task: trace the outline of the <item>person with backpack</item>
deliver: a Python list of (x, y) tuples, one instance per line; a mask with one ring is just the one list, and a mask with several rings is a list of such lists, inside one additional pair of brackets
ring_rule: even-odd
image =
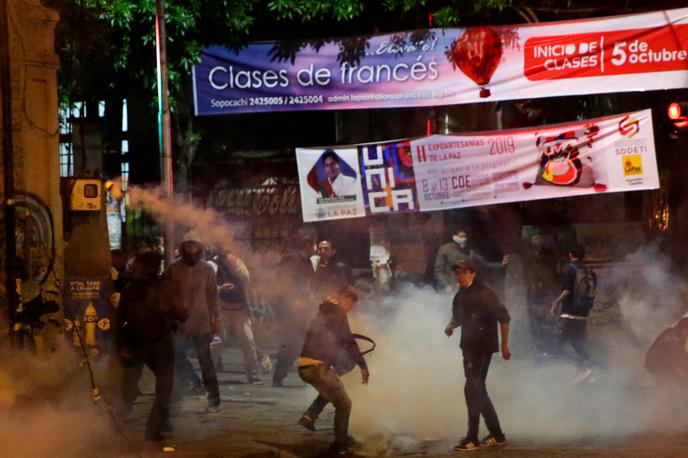
[(569, 261), (562, 273), (562, 288), (559, 297), (555, 300), (550, 309), (552, 315), (559, 314), (561, 331), (559, 342), (561, 346), (569, 343), (576, 353), (579, 372), (571, 382), (576, 385), (591, 377), (592, 372), (587, 342), (587, 321), (594, 302), (597, 280), (595, 272), (583, 261), (587, 252), (583, 245), (578, 244), (569, 251)]
[(174, 307), (175, 302), (168, 297), (162, 297), (169, 289), (158, 280), (158, 275), (162, 261), (162, 255), (153, 251), (138, 253), (131, 265), (131, 279), (123, 288), (120, 303), (117, 310), (115, 330), (115, 342), (122, 367), (122, 407), (121, 416), (125, 417), (132, 407), (138, 395), (138, 384), (144, 364), (155, 374), (155, 398), (146, 424), (145, 439), (151, 441), (161, 441), (161, 432), (171, 430), (169, 422), (169, 405), (172, 393), (174, 372), (174, 348), (172, 332), (173, 322), (186, 320), (184, 312)]

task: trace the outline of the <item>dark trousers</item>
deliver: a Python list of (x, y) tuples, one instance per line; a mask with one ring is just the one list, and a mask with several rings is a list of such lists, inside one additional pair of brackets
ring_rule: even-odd
[(143, 348), (135, 357), (122, 360), (122, 397), (125, 413), (130, 411), (138, 395), (138, 384), (144, 364), (155, 374), (155, 398), (146, 424), (145, 438), (151, 440), (159, 439), (160, 433), (169, 422), (169, 405), (172, 394), (174, 374), (174, 344), (171, 336), (166, 336), (159, 341)]
[(482, 415), (489, 432), (498, 438), (503, 435), (496, 412), (487, 392), (486, 385), (486, 379), (492, 357), (492, 353), (474, 353), (468, 354), (464, 351), (464, 369), (466, 380), (464, 390), (468, 414), (468, 431), (466, 437), (468, 439), (477, 442), (478, 438), (480, 416)]
[(181, 400), (189, 383), (189, 370), (196, 376), (190, 363), (187, 358), (187, 349), (194, 347), (201, 369), (203, 383), (208, 393), (208, 405), (215, 406), (220, 404), (219, 386), (215, 367), (212, 360), (210, 350), (210, 335), (190, 336), (179, 334), (175, 338), (175, 369), (177, 373), (178, 382), (176, 387), (174, 396), (175, 400)]
[(577, 356), (577, 364), (579, 368), (588, 368), (590, 365), (590, 361), (587, 343), (587, 320), (580, 320), (565, 318), (560, 318), (560, 334), (559, 343), (562, 346), (569, 342)]
[(308, 416), (315, 421), (329, 401), (335, 406), (335, 418), (334, 422), (335, 436), (335, 447), (342, 449), (347, 448), (348, 426), (352, 406), (352, 402), (341, 380), (333, 368), (327, 365), (320, 365), (301, 368), (299, 368), (299, 374), (303, 381), (308, 383), (318, 390), (319, 394), (305, 413)]

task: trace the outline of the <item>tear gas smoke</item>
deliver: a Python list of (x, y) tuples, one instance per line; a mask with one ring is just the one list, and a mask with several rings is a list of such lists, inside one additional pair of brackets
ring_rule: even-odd
[(57, 352), (40, 357), (17, 351), (3, 350), (0, 356), (0, 448), (2, 456), (23, 457), (49, 456), (54, 457), (89, 456), (96, 450), (106, 450), (115, 453), (126, 449), (122, 438), (114, 434), (110, 418), (105, 405), (92, 403), (86, 369), (81, 367), (74, 350), (61, 340)]
[[(519, 443), (570, 445), (604, 439), (605, 443), (636, 433), (650, 433), (688, 427), (688, 417), (678, 415), (676, 395), (662, 391), (644, 369), (644, 354), (661, 330), (671, 325), (685, 312), (688, 287), (671, 269), (669, 262), (651, 246), (642, 248), (611, 267), (599, 270), (598, 301), (606, 314), (616, 311), (615, 319), (605, 321), (594, 317), (589, 322), (590, 346), (594, 364), (595, 383), (575, 386), (569, 383), (576, 372), (572, 356), (536, 362), (528, 327), (525, 303), (512, 285), (506, 285), (506, 304), (513, 319), (510, 345), (514, 354), (511, 361), (505, 362), (498, 353), (494, 355), (487, 381), (488, 389), (509, 440)], [(344, 378), (354, 403), (350, 430), (362, 440), (368, 453), (376, 454), (411, 451), (438, 440), (442, 450), (465, 433), (467, 420), (463, 391), (464, 378), (458, 331), (449, 340), (442, 332), (451, 314), (451, 297), (427, 288), (414, 288), (409, 286), (390, 297), (374, 302), (363, 301), (351, 316), (352, 330), (372, 337), (378, 344), (376, 351), (368, 358), (371, 374), (370, 386), (361, 386), (358, 369)], [(149, 207), (157, 219), (196, 230), (206, 245), (232, 247), (238, 229), (213, 210), (197, 208), (188, 203), (165, 199), (160, 190), (131, 187), (129, 191), (130, 204)], [(243, 250), (240, 256), (253, 266), (275, 263), (277, 253), (257, 254)], [(280, 286), (278, 277), (268, 282), (253, 282), (256, 289), (287, 290), (289, 285)], [(315, 395), (311, 389), (304, 392), (304, 407)], [(601, 298), (605, 291), (612, 297)], [(518, 264), (515, 258), (509, 270)]]
[[(576, 445), (583, 441), (604, 440), (606, 444), (630, 434), (675, 431), (688, 427), (688, 416), (678, 413), (676, 393), (662, 392), (644, 368), (644, 354), (658, 334), (677, 320), (685, 310), (686, 285), (670, 271), (668, 261), (651, 247), (638, 250), (610, 271), (600, 272), (600, 289), (615, 290), (622, 317), (622, 322), (607, 324), (599, 330), (592, 320), (590, 344), (594, 365), (594, 384), (570, 385), (576, 372), (572, 356), (536, 363), (531, 353), (514, 354), (511, 361), (504, 361), (499, 353), (494, 355), (487, 381), (488, 390), (498, 412), (502, 426), (510, 440), (520, 443)], [(344, 379), (353, 401), (351, 432), (363, 441), (367, 453), (380, 454), (415, 450), (427, 443), (455, 441), (465, 434), (467, 420), (463, 390), (464, 378), (458, 331), (449, 340), (442, 332), (451, 314), (451, 297), (427, 288), (407, 287), (394, 296), (378, 302), (362, 302), (350, 317), (353, 331), (371, 336), (379, 346), (368, 358), (371, 375), (370, 385), (362, 386), (357, 368)], [(529, 348), (528, 327), (516, 323), (526, 317), (525, 311), (515, 310), (507, 297), (506, 304), (512, 315), (511, 348)], [(487, 434), (481, 420), (481, 434)]]
[(237, 232), (237, 225), (228, 223), (222, 215), (213, 209), (205, 208), (199, 208), (191, 203), (185, 202), (179, 198), (172, 198), (165, 196), (161, 188), (157, 187), (149, 189), (135, 186), (130, 186), (127, 193), (130, 207), (136, 207), (140, 206), (150, 210), (155, 218), (161, 223), (168, 222), (175, 226), (193, 230), (197, 232), (206, 246), (214, 246), (224, 249), (232, 249), (235, 245), (234, 239)]

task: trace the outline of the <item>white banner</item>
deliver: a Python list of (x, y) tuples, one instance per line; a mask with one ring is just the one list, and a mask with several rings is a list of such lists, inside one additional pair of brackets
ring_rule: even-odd
[(196, 115), (214, 115), (235, 113), (435, 106), (491, 101), (679, 88), (688, 87), (688, 8), (621, 16), (537, 24), (420, 30), (381, 35), (326, 39), (251, 43), (237, 51), (217, 44), (203, 50), (193, 72)]
[(458, 135), (439, 135), (384, 143), (330, 148), (300, 148), (296, 150), (304, 221), (346, 218), (385, 213), (427, 211), (542, 199), (659, 188), (659, 181), (655, 153), (651, 111), (644, 110), (592, 120), (534, 128)]

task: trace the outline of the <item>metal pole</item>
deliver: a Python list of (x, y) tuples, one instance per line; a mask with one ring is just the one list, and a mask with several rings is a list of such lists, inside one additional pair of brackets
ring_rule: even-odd
[[(166, 44), (165, 9), (165, 0), (156, 0), (156, 47), (158, 78), (158, 100), (159, 108), (158, 117), (161, 163), (161, 179), (164, 195), (170, 199), (174, 194), (171, 137), (171, 130), (168, 83), (168, 74)], [(168, 262), (172, 260), (173, 244), (173, 229), (170, 223), (165, 220), (164, 227), (165, 254)]]
[(13, 332), (16, 310), (18, 302), (15, 267), (16, 261), (16, 245), (15, 232), (16, 222), (13, 201), (15, 193), (14, 184), (13, 139), (10, 61), (10, 54), (9, 41), (10, 37), (9, 26), (9, 11), (8, 0), (0, 0), (2, 7), (0, 13), (0, 30), (2, 34), (0, 38), (0, 89), (2, 93), (3, 145), (3, 163), (4, 197), (3, 201), (5, 225), (5, 255), (6, 283), (9, 326), (9, 333)]

